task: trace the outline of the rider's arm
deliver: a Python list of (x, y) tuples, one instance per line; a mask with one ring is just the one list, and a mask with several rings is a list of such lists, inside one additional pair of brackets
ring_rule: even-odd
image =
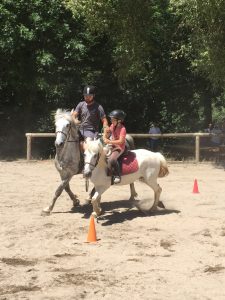
[(104, 110), (102, 106), (103, 105), (99, 105), (98, 107), (99, 115), (103, 125), (104, 132), (109, 128), (108, 121), (106, 117), (105, 111)]
[(79, 117), (80, 113), (80, 111), (82, 103), (80, 102), (79, 102), (76, 107), (76, 108), (71, 111), (71, 115), (74, 122), (76, 120), (77, 121)]
[(103, 127), (108, 127), (108, 121), (106, 117), (103, 117), (101, 120), (103, 124)]
[(103, 132), (106, 133), (109, 128), (108, 123), (108, 121), (106, 117), (104, 117), (101, 119), (103, 126)]

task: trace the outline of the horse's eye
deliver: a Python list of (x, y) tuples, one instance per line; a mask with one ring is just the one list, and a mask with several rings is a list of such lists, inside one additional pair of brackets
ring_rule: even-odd
[(71, 124), (67, 124), (66, 127), (68, 128), (70, 125)]

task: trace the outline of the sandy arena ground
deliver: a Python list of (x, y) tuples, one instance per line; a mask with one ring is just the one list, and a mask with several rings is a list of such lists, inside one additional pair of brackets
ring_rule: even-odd
[[(86, 243), (90, 220), (91, 206), (84, 205), (71, 212), (72, 205), (65, 191), (59, 198), (52, 214), (47, 217), (41, 216), (41, 210), (50, 204), (54, 192), (60, 181), (52, 161), (41, 161), (28, 163), (24, 160), (0, 163), (0, 299), (41, 299), (45, 300), (70, 299), (125, 299), (178, 300), (225, 299), (225, 173), (224, 168), (208, 164), (169, 164), (170, 173), (168, 177), (158, 180), (162, 188), (161, 200), (165, 203), (166, 209), (151, 215), (146, 215), (131, 206), (129, 202), (129, 186), (112, 187), (103, 195), (102, 204), (105, 214), (95, 225), (98, 239), (98, 243)], [(79, 196), (82, 205), (86, 196), (84, 182), (81, 175), (76, 175), (71, 182), (71, 188)], [(142, 198), (153, 197), (152, 192), (142, 182), (137, 182), (136, 186)], [(195, 177), (198, 183), (199, 194), (192, 193)]]

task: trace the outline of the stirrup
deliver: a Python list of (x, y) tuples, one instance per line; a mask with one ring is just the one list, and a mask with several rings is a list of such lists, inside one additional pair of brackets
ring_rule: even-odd
[(121, 182), (121, 178), (118, 176), (114, 176), (113, 182), (115, 183), (113, 184), (117, 184)]

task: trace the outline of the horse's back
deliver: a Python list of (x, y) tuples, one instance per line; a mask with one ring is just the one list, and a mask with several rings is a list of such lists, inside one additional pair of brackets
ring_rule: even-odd
[(149, 159), (150, 160), (153, 162), (154, 161), (159, 161), (164, 160), (166, 161), (165, 157), (160, 153), (158, 152), (152, 152), (148, 150), (144, 149), (137, 149), (135, 150), (130, 151), (134, 153), (135, 153), (137, 158), (143, 160)]
[(161, 153), (157, 152), (152, 152), (148, 150), (144, 149), (139, 149), (135, 150), (130, 151), (134, 153), (135, 153), (138, 163), (140, 168), (149, 166), (154, 169), (158, 172), (158, 177), (163, 177), (167, 175), (169, 173), (167, 163), (165, 158)]

